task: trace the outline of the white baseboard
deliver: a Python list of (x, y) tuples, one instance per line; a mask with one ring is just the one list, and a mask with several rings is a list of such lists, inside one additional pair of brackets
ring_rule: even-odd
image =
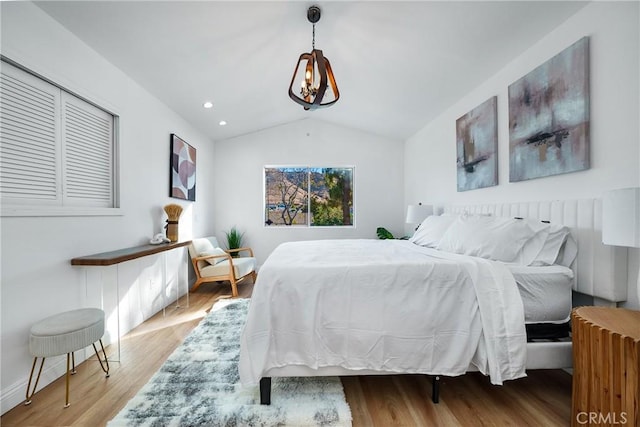
[[(35, 395), (33, 397), (33, 401), (32, 405), (36, 405), (38, 397), (37, 392), (61, 377), (66, 374), (66, 355), (62, 355), (48, 358), (46, 358), (45, 362)], [(15, 407), (23, 403), (25, 400), (29, 376), (29, 372), (25, 372), (24, 379), (15, 383), (0, 392), (0, 413), (4, 414)], [(75, 357), (76, 367), (86, 359), (86, 349), (75, 351)], [(36, 365), (34, 376), (34, 382), (40, 365), (40, 358)], [(60, 397), (60, 406), (64, 406), (65, 397), (63, 392)], [(94, 352), (92, 348), (91, 354)]]
[[(25, 401), (26, 390), (29, 377), (28, 369), (23, 375), (21, 380), (0, 391), (0, 414), (3, 414)], [(66, 355), (51, 357), (46, 359), (37, 389), (39, 391), (66, 373)], [(77, 366), (91, 356), (95, 354), (92, 345), (75, 352), (75, 361)], [(101, 338), (106, 350), (109, 345), (118, 346), (117, 333), (112, 333), (108, 330), (105, 330), (105, 335)], [(157, 312), (152, 314), (143, 319), (137, 324), (128, 326), (123, 324), (121, 334), (122, 337), (131, 330), (162, 310), (162, 308)], [(188, 294), (188, 289), (179, 289), (178, 299)], [(109, 362), (119, 362), (118, 354), (109, 357)], [(176, 301), (170, 298), (168, 304), (165, 308), (171, 307)], [(64, 393), (60, 397), (61, 406), (64, 406)], [(38, 361), (34, 375), (36, 376), (40, 365), (40, 361)], [(37, 394), (35, 394), (32, 404), (37, 404)], [(30, 355), (25, 357), (30, 357), (29, 362), (30, 368), (33, 359)], [(71, 391), (73, 386), (71, 383)]]

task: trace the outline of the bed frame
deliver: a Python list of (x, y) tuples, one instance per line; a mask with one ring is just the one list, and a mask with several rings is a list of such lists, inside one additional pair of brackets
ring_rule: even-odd
[[(627, 257), (626, 248), (603, 245), (601, 237), (602, 204), (600, 199), (581, 199), (531, 202), (436, 206), (436, 213), (457, 213), (490, 214), (496, 216), (529, 218), (569, 226), (578, 247), (578, 256), (571, 267), (574, 272), (573, 291), (593, 298), (593, 305), (614, 305), (618, 302), (625, 301), (627, 297)], [(527, 342), (527, 370), (536, 369), (560, 369), (572, 367), (572, 357), (571, 340)], [(286, 366), (270, 369), (260, 381), (260, 394), (261, 404), (270, 404), (270, 393), (271, 377), (314, 376), (387, 375), (398, 373), (379, 371), (359, 371), (349, 370), (339, 367), (328, 367), (313, 369), (302, 366)], [(432, 383), (432, 401), (437, 404), (439, 398), (439, 376), (434, 376)]]

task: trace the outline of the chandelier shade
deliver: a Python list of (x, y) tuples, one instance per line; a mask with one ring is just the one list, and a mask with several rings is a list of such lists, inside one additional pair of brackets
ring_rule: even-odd
[(320, 9), (316, 6), (311, 6), (308, 11), (307, 15), (308, 19), (313, 25), (313, 32), (312, 51), (309, 53), (304, 53), (300, 55), (292, 77), (288, 92), (290, 98), (297, 103), (303, 106), (305, 110), (312, 110), (333, 105), (339, 98), (339, 92), (329, 60), (323, 54), (322, 50), (315, 49), (315, 24), (320, 18)]

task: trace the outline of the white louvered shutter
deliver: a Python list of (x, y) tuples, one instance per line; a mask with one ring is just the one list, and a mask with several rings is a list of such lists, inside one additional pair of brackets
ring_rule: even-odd
[(0, 70), (0, 195), (3, 203), (37, 204), (53, 206), (62, 204), (61, 194), (60, 109), (60, 90), (44, 81), (4, 62)]
[(0, 61), (0, 200), (3, 206), (11, 206), (69, 208), (116, 208), (114, 116), (109, 113), (38, 77), (3, 61)]
[(63, 91), (62, 96), (62, 126), (64, 178), (63, 183), (64, 204), (68, 206), (82, 206), (113, 207), (113, 116), (108, 113), (89, 104)]

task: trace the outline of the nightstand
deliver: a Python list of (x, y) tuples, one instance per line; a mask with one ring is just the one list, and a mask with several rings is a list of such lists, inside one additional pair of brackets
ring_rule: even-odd
[(640, 385), (640, 312), (621, 308), (597, 307), (588, 306), (573, 309), (572, 316), (573, 366), (572, 417), (572, 426), (611, 426), (616, 425), (640, 427), (639, 405)]

